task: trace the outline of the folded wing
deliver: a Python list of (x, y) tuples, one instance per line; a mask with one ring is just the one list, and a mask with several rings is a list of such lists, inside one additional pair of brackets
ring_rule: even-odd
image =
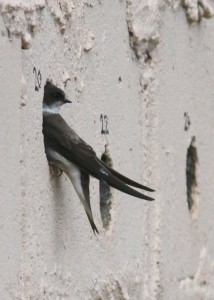
[[(123, 192), (138, 198), (151, 201), (154, 199), (139, 192), (128, 186), (129, 185), (150, 191), (154, 191), (122, 175), (116, 171), (106, 165), (101, 161), (97, 158), (96, 154), (90, 146), (88, 145), (71, 129), (60, 115), (48, 115), (43, 118), (43, 122), (46, 122), (48, 126), (43, 126), (44, 134), (44, 142), (51, 146), (54, 150), (75, 164), (87, 173), (100, 180), (104, 180), (111, 186)], [(57, 118), (57, 126), (55, 125)]]

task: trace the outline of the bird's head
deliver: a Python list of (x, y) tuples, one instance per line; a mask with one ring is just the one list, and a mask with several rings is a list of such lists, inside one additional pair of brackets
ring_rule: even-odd
[(71, 101), (67, 99), (66, 100), (65, 94), (61, 89), (52, 84), (52, 82), (47, 80), (45, 85), (44, 88), (43, 107), (43, 112), (54, 113), (59, 113), (60, 108), (63, 104), (70, 103), (71, 103)]

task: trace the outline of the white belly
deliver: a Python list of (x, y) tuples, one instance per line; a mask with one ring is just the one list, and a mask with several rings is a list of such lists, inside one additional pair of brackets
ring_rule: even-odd
[(88, 214), (92, 217), (90, 209), (88, 205), (88, 202), (86, 198), (85, 200), (84, 192), (82, 188), (81, 181), (81, 173), (79, 168), (74, 164), (68, 160), (58, 153), (52, 150), (48, 150), (48, 155), (51, 160), (50, 164), (52, 164), (63, 171), (64, 171), (71, 181), (75, 190), (79, 197)]

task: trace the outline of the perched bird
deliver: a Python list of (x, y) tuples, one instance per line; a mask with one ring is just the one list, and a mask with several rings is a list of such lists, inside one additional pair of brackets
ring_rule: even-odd
[(140, 184), (122, 175), (107, 165), (96, 156), (96, 154), (91, 147), (80, 138), (77, 134), (64, 120), (59, 113), (61, 106), (66, 103), (71, 103), (71, 101), (66, 98), (64, 92), (49, 81), (47, 81), (44, 88), (43, 109), (43, 129), (45, 150), (48, 162), (59, 169), (67, 175), (71, 181), (77, 194), (81, 200), (94, 233), (99, 233), (93, 219), (90, 202), (89, 183), (89, 174), (101, 181), (106, 181), (111, 186), (119, 190), (132, 196), (150, 201), (154, 199), (139, 192), (130, 187), (128, 185), (151, 192), (154, 190)]

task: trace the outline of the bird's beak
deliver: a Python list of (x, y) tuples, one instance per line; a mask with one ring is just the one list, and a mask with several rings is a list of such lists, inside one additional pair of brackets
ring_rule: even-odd
[(64, 101), (64, 103), (73, 103), (71, 101), (65, 98)]

